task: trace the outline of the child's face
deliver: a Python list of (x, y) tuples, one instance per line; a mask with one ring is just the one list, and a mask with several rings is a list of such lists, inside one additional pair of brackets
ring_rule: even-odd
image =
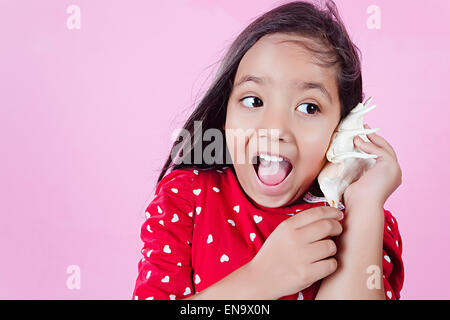
[[(279, 34), (272, 34), (263, 37), (250, 48), (240, 62), (233, 85), (233, 89), (228, 102), (225, 126), (227, 144), (240, 185), (251, 199), (262, 206), (271, 207), (279, 207), (289, 205), (307, 191), (326, 162), (326, 153), (333, 133), (338, 124), (340, 116), (340, 108), (338, 91), (334, 69), (323, 68), (313, 63), (312, 55), (298, 44), (288, 43), (277, 43), (283, 40), (305, 39), (295, 35)], [(279, 184), (276, 177), (267, 184), (268, 180), (263, 178), (264, 172), (260, 171), (263, 180), (257, 175), (257, 170), (251, 161), (259, 151), (263, 153), (268, 151), (290, 159), (292, 168), (289, 172), (290, 166), (278, 165), (286, 169), (271, 177), (278, 176), (279, 181), (287, 172), (287, 177)], [(329, 94), (329, 98), (318, 89), (302, 89), (293, 85), (295, 81), (321, 83)], [(237, 86), (242, 78), (249, 76), (268, 78), (259, 84), (253, 81), (247, 81)], [(244, 138), (237, 138), (237, 128), (246, 133)], [(278, 129), (271, 133), (270, 129)]]

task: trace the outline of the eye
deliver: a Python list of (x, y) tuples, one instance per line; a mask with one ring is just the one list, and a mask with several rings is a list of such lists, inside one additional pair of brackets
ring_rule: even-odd
[(304, 103), (300, 105), (299, 106), (297, 109), (298, 110), (305, 113), (309, 114), (313, 114), (320, 111), (319, 107), (315, 104), (311, 103)]
[[(251, 102), (249, 103), (247, 104), (243, 103), (246, 107), (251, 108), (255, 107), (256, 106), (251, 106), (252, 102), (251, 103), (252, 99), (254, 99), (252, 100), (260, 105), (257, 106), (261, 106), (262, 104), (262, 100), (258, 98), (253, 96), (248, 96), (250, 97), (246, 97), (240, 100), (240, 101), (244, 101), (246, 100)], [(248, 105), (249, 104), (251, 105)]]

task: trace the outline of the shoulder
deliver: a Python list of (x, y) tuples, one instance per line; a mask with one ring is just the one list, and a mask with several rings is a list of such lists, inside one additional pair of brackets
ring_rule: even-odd
[(397, 225), (397, 220), (392, 213), (392, 212), (386, 209), (382, 209), (384, 210), (385, 220), (387, 223), (388, 221), (390, 225), (391, 224)]
[(385, 230), (384, 234), (385, 242), (387, 239), (391, 243), (393, 247), (396, 247), (401, 253), (402, 249), (402, 239), (401, 237), (397, 219), (394, 216), (390, 210), (388, 210), (384, 209), (385, 224), (384, 222)]
[(400, 237), (400, 233), (397, 219), (394, 216), (390, 210), (384, 209), (385, 223), (385, 229), (393, 236), (395, 236)]
[(236, 179), (234, 175), (233, 170), (229, 167), (222, 167), (220, 168), (211, 168), (198, 170), (198, 176), (194, 183), (196, 190), (205, 190), (204, 196), (209, 194), (220, 195), (224, 196), (230, 192), (235, 189)]
[(170, 182), (174, 180), (185, 182), (189, 182), (192, 183), (195, 175), (195, 169), (193, 168), (179, 168), (181, 169), (177, 169), (173, 170), (165, 175), (158, 183), (158, 187), (165, 185)]
[[(398, 221), (391, 212), (392, 211), (384, 209), (385, 222), (384, 225), (383, 248), (383, 272), (389, 285), (394, 291), (395, 296), (398, 300), (400, 297), (400, 290), (402, 289), (404, 280), (404, 266), (402, 258), (403, 248), (402, 238), (399, 230)], [(390, 300), (392, 296), (388, 296)]]
[(178, 169), (174, 171), (182, 171), (173, 176), (171, 176), (170, 179), (181, 177), (185, 180), (189, 178), (194, 188), (210, 185), (212, 186), (216, 185), (218, 187), (226, 182), (226, 180), (230, 179), (230, 175), (234, 176), (231, 169), (228, 167), (223, 167), (219, 168), (188, 168)]
[(384, 231), (383, 240), (384, 260), (386, 260), (388, 269), (393, 267), (395, 272), (403, 272), (403, 265), (402, 258), (403, 248), (402, 237), (401, 237), (397, 221), (389, 210), (384, 209), (385, 215)]
[(192, 188), (197, 178), (197, 169), (188, 167), (190, 168), (182, 168), (173, 170), (165, 175), (157, 184), (155, 192), (155, 196), (162, 192), (166, 191), (170, 191), (176, 194), (181, 194), (186, 193), (187, 190)]
[(210, 186), (218, 188), (230, 179), (230, 175), (234, 176), (230, 167), (223, 167), (219, 169), (213, 168), (204, 168), (204, 169), (192, 167), (186, 167), (173, 170), (165, 175), (158, 183), (155, 192), (155, 196), (163, 191), (169, 191), (180, 195), (195, 194), (199, 188), (203, 188)]

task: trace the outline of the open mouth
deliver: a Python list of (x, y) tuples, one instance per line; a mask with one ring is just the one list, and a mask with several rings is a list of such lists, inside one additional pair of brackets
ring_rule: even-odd
[(256, 174), (261, 182), (266, 185), (271, 186), (275, 186), (280, 184), (284, 181), (291, 171), (293, 167), (291, 163), (288, 159), (281, 157), (266, 154), (262, 153), (255, 156), (252, 160), (253, 166), (255, 170)]

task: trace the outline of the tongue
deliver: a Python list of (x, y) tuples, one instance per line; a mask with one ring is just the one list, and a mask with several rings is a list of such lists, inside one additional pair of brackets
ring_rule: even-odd
[(264, 184), (269, 185), (276, 185), (281, 183), (285, 179), (289, 172), (291, 168), (291, 164), (289, 162), (285, 161), (278, 162), (261, 160), (261, 162), (258, 168), (258, 177)]

